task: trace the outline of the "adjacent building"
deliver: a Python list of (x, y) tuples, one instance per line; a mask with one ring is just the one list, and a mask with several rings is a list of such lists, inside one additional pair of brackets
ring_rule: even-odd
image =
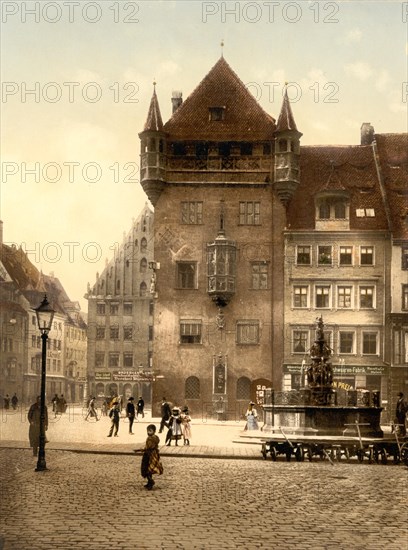
[(48, 337), (46, 391), (47, 399), (51, 400), (54, 393), (63, 394), (68, 402), (82, 402), (85, 396), (86, 366), (86, 323), (78, 302), (71, 302), (58, 278), (53, 275), (44, 275), (31, 263), (23, 249), (14, 245), (8, 246), (0, 240), (0, 333), (1, 345), (0, 380), (0, 396), (17, 394), (20, 403), (31, 404), (40, 392), (41, 356), (42, 342), (37, 323), (35, 308), (39, 306), (45, 294), (55, 311), (53, 326)]
[(395, 389), (408, 392), (408, 301), (407, 180), (408, 134), (375, 134), (371, 124), (363, 123), (360, 146), (300, 146), (301, 137), (286, 92), (278, 120), (265, 112), (222, 57), (183, 103), (181, 91), (172, 96), (173, 114), (164, 125), (155, 89), (141, 138), (141, 183), (155, 209), (154, 238), (155, 269), (153, 367), (160, 375), (153, 386), (153, 405), (157, 410), (163, 395), (179, 405), (187, 403), (195, 413), (238, 418), (251, 398), (262, 402), (264, 389), (287, 390), (302, 387), (308, 351), (313, 343), (315, 320), (322, 315), (333, 354), (336, 387), (340, 390), (359, 387), (381, 390), (390, 410)]
[(123, 236), (122, 243), (118, 243), (113, 258), (107, 263), (103, 273), (97, 275), (95, 285), (89, 287), (85, 296), (88, 301), (88, 343), (87, 354), (89, 394), (101, 398), (110, 398), (114, 396), (135, 397), (143, 396), (146, 402), (151, 402), (153, 320), (153, 302), (155, 282), (153, 266), (153, 213), (146, 203), (137, 219), (135, 219), (129, 232)]

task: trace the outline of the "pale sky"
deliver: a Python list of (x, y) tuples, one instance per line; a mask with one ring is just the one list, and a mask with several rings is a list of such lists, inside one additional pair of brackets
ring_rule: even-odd
[(88, 304), (83, 297), (88, 281), (93, 285), (96, 274), (112, 256), (115, 243), (120, 242), (147, 199), (139, 183), (139, 133), (143, 128), (155, 79), (164, 122), (171, 116), (171, 91), (181, 90), (185, 99), (221, 56), (220, 40), (224, 40), (224, 57), (269, 114), (278, 117), (285, 80), (289, 83), (288, 91), (298, 128), (303, 134), (301, 144), (359, 144), (361, 122), (371, 122), (377, 133), (408, 132), (408, 3), (391, 1), (293, 2), (202, 2), (194, 0), (120, 2), (110, 1), (19, 2), (2, 0), (1, 27), (1, 218), (4, 223), (4, 243), (22, 245), (38, 268), (58, 276), (71, 299), (78, 300), (85, 312)]

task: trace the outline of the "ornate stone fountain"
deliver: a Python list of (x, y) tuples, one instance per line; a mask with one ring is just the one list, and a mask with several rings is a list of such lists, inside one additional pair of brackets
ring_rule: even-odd
[(306, 370), (306, 376), (307, 382), (304, 388), (287, 392), (276, 392), (272, 390), (266, 390), (265, 403), (263, 407), (265, 414), (264, 432), (279, 431), (279, 427), (303, 435), (314, 435), (318, 436), (331, 435), (341, 436), (346, 435), (355, 435), (355, 430), (352, 426), (359, 423), (361, 436), (382, 437), (383, 433), (380, 426), (380, 420), (381, 412), (379, 391), (365, 392), (363, 400), (357, 400), (355, 389), (347, 397), (347, 404), (338, 405), (336, 391), (333, 387), (333, 370), (331, 362), (331, 355), (332, 351), (325, 341), (323, 320), (321, 316), (316, 322), (316, 338), (309, 352), (310, 360)]

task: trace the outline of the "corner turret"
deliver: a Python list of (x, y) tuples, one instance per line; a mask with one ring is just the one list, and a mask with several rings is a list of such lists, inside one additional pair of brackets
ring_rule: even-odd
[(163, 129), (163, 124), (155, 88), (156, 84), (154, 82), (154, 89), (144, 129), (139, 135), (141, 142), (141, 184), (153, 206), (155, 206), (159, 198), (164, 186), (166, 178), (165, 164), (166, 144), (166, 135)]
[(274, 188), (282, 203), (287, 206), (294, 194), (299, 183), (300, 177), (299, 163), (300, 151), (300, 138), (303, 134), (297, 130), (286, 89), (285, 90), (284, 98), (275, 133), (274, 166)]

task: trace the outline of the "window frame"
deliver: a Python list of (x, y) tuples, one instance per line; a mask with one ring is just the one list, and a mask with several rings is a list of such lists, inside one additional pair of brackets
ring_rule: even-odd
[[(255, 319), (251, 319), (247, 320), (238, 320), (236, 323), (236, 344), (245, 346), (252, 345), (259, 345), (260, 341), (260, 321)], [(250, 331), (254, 328), (254, 334), (246, 335), (243, 334), (243, 330)]]
[[(296, 248), (296, 265), (301, 266), (310, 266), (312, 263), (312, 249), (311, 245), (297, 245)], [(299, 258), (305, 256), (305, 259), (307, 255), (305, 251), (301, 252), (300, 253), (300, 249), (308, 249), (308, 257), (309, 261), (307, 262), (299, 262)]]
[[(180, 345), (202, 345), (202, 320), (194, 319), (181, 319), (179, 322), (179, 327)], [(185, 327), (190, 327), (190, 334), (183, 333), (182, 329), (183, 325)], [(197, 328), (196, 334), (193, 334), (194, 330), (191, 330), (193, 326), (196, 326)], [(190, 337), (191, 341), (188, 340)]]
[(261, 201), (239, 201), (239, 226), (261, 226)]
[[(292, 307), (295, 309), (308, 309), (310, 306), (310, 285), (299, 284), (295, 284), (294, 286), (293, 284), (293, 292)], [(306, 303), (305, 305), (301, 304), (296, 304), (296, 300), (297, 296), (300, 296), (300, 301), (302, 302), (304, 296), (306, 299)], [(299, 293), (296, 292), (297, 289), (302, 290), (302, 289), (307, 291), (304, 293), (301, 292)]]
[[(333, 246), (331, 245), (317, 245), (317, 265), (320, 266), (324, 266), (329, 265), (329, 266), (333, 265)], [(328, 259), (330, 261), (321, 261), (322, 258), (323, 260), (323, 254), (327, 254), (325, 252), (321, 252), (321, 249), (331, 249), (329, 250)]]
[[(175, 285), (176, 289), (181, 290), (196, 290), (198, 287), (198, 262), (194, 261), (176, 261), (176, 280)], [(193, 266), (192, 282), (192, 286), (186, 286), (181, 278), (181, 277), (185, 277), (190, 274), (180, 272), (181, 266)]]
[[(376, 289), (375, 285), (359, 285), (358, 290), (358, 296), (359, 310), (371, 310), (376, 309)], [(365, 295), (365, 296), (369, 296), (369, 294), (364, 294), (361, 292), (364, 290), (372, 290), (371, 299), (371, 305), (362, 305), (362, 297)]]
[[(354, 253), (354, 249), (353, 245), (340, 245), (339, 248), (339, 266), (343, 266), (347, 267), (352, 266), (354, 265), (353, 260)], [(350, 256), (350, 263), (346, 263), (342, 260), (342, 256)], [(350, 253), (344, 254), (342, 254), (342, 249), (350, 249)]]
[[(327, 309), (331, 308), (331, 285), (322, 283), (323, 284), (316, 284), (315, 287), (315, 298), (314, 302), (315, 306), (315, 309)], [(318, 305), (317, 300), (318, 302), (318, 296), (327, 296), (327, 305)], [(319, 293), (318, 291), (319, 289), (324, 290), (328, 290), (328, 292), (326, 293)]]
[[(354, 309), (353, 306), (354, 299), (353, 294), (353, 286), (351, 285), (347, 285), (339, 284), (341, 285), (337, 285), (336, 291), (337, 305), (337, 309), (347, 310), (348, 309)], [(340, 304), (340, 290), (343, 289), (345, 290), (348, 289), (350, 290), (349, 298), (350, 302), (350, 306)], [(346, 292), (345, 294), (344, 292), (343, 297), (347, 296)]]
[[(310, 346), (310, 330), (306, 329), (292, 329), (292, 354), (300, 355), (304, 355), (308, 350)], [(295, 348), (297, 340), (295, 336), (298, 334), (301, 335), (302, 333), (305, 337), (304, 339), (300, 338), (299, 337), (299, 342), (300, 344), (303, 340), (304, 342), (304, 350), (300, 351), (296, 351)]]
[[(269, 290), (269, 263), (265, 261), (252, 261), (251, 264), (251, 290)], [(263, 277), (266, 281), (266, 285), (262, 287), (262, 281)], [(254, 284), (257, 275), (258, 285)], [(255, 272), (255, 268), (260, 268), (258, 273)]]
[[(180, 206), (180, 223), (183, 225), (203, 225), (203, 201), (181, 201)], [(193, 215), (193, 222), (191, 216), (191, 215)], [(185, 207), (185, 213), (183, 210)]]
[[(356, 337), (356, 332), (352, 330), (342, 330), (340, 329), (338, 333), (338, 354), (341, 355), (355, 355)], [(352, 336), (351, 347), (351, 351), (342, 351), (341, 347), (342, 345), (342, 335), (350, 335)]]
[[(374, 245), (360, 245), (359, 255), (360, 265), (360, 266), (364, 267), (369, 266), (374, 266), (375, 264), (375, 249)], [(371, 249), (371, 261), (370, 263), (366, 262), (363, 263), (362, 259), (363, 257), (363, 249)], [(369, 256), (369, 254), (365, 253), (364, 256)]]
[(401, 287), (401, 310), (404, 311), (408, 311), (408, 284), (402, 284)]
[[(379, 332), (377, 331), (364, 330), (362, 331), (361, 340), (361, 355), (379, 356)], [(367, 343), (365, 341), (365, 337), (370, 335), (373, 336), (374, 334), (375, 338), (375, 352), (370, 352), (364, 351), (364, 347)], [(368, 342), (369, 345), (371, 345), (371, 342)]]

